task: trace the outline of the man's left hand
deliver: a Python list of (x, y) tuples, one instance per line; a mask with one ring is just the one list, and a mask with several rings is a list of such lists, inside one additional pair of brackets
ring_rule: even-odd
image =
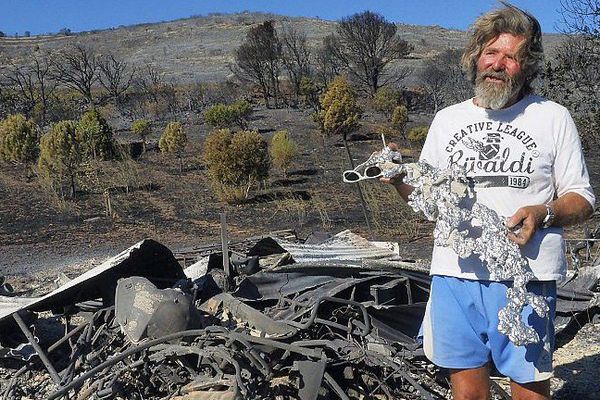
[(545, 205), (536, 205), (534, 206), (528, 206), (518, 209), (514, 215), (507, 220), (506, 225), (510, 232), (508, 234), (508, 238), (521, 246), (526, 244), (533, 236), (537, 229), (541, 224), (547, 213)]

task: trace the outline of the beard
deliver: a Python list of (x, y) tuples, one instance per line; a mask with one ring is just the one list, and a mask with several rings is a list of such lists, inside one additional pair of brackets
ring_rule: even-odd
[[(512, 77), (504, 71), (477, 71), (475, 82), (475, 96), (479, 106), (496, 110), (504, 108), (508, 103), (523, 87), (523, 81), (521, 73)], [(504, 82), (489, 82), (484, 78), (491, 77), (500, 79)]]

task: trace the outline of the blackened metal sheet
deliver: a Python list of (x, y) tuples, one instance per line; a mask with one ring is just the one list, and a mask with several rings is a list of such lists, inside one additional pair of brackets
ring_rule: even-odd
[(374, 330), (379, 337), (390, 342), (399, 342), (410, 348), (415, 349), (421, 345), (416, 340), (425, 311), (426, 303), (416, 303), (409, 305), (402, 305), (379, 307), (367, 307), (368, 312), (371, 317), (371, 322)]
[(337, 278), (330, 276), (317, 276), (299, 272), (293, 273), (284, 273), (260, 272), (244, 279), (240, 284), (233, 296), (251, 300), (267, 300), (278, 299), (282, 296), (287, 296), (320, 286), (332, 281)]
[(298, 395), (301, 400), (317, 400), (325, 370), (326, 364), (324, 361), (314, 362), (316, 361), (295, 361), (294, 363), (298, 370), (301, 380)]

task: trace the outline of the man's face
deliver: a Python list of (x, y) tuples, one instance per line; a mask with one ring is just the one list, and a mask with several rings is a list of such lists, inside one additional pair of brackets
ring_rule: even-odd
[(525, 39), (521, 36), (517, 36), (507, 33), (502, 33), (485, 46), (477, 62), (477, 71), (475, 83), (475, 91), (477, 104), (481, 107), (495, 109), (500, 109), (511, 105), (518, 100), (518, 95), (524, 83), (520, 62), (516, 58), (521, 45)]

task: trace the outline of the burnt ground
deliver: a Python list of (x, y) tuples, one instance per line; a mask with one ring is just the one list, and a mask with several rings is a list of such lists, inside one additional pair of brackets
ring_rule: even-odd
[[(178, 161), (171, 156), (149, 151), (137, 160), (109, 167), (113, 219), (104, 215), (104, 198), (100, 189), (80, 190), (74, 200), (63, 200), (44, 187), (37, 178), (27, 180), (21, 167), (8, 164), (0, 164), (0, 274), (35, 274), (38, 270), (53, 269), (78, 263), (91, 257), (98, 258), (115, 254), (147, 236), (175, 249), (219, 241), (219, 213), (226, 212), (232, 239), (242, 238), (280, 229), (294, 228), (302, 236), (316, 230), (335, 232), (350, 229), (369, 238), (401, 241), (429, 235), (431, 224), (421, 220), (401, 203), (393, 190), (377, 182), (363, 183), (371, 210), (371, 232), (367, 229), (356, 188), (341, 181), (341, 172), (349, 166), (340, 138), (322, 137), (308, 110), (257, 110), (250, 127), (258, 130), (268, 139), (276, 130), (287, 129), (299, 146), (300, 153), (286, 177), (272, 168), (270, 177), (261, 188), (254, 187), (246, 204), (228, 205), (218, 201), (210, 188), (201, 159), (202, 143), (209, 128), (197, 122), (198, 116), (188, 117), (186, 125), (189, 142), (184, 159), (184, 172), (179, 174)], [(377, 133), (377, 117), (366, 118), (351, 145), (355, 160), (360, 163), (373, 151), (381, 148), (380, 137)], [(405, 148), (404, 154), (418, 154), (418, 149)], [(151, 140), (156, 142), (160, 133), (158, 127)], [(129, 140), (125, 133), (116, 135), (119, 140)], [(413, 124), (427, 118), (416, 115)], [(425, 247), (423, 257), (428, 254)]]
[[(286, 129), (299, 145), (300, 153), (286, 178), (273, 169), (270, 178), (259, 188), (254, 188), (246, 204), (227, 205), (217, 200), (209, 186), (201, 157), (202, 143), (208, 128), (197, 122), (197, 116), (188, 117), (185, 124), (190, 142), (184, 158), (184, 172), (179, 175), (177, 159), (151, 150), (138, 159), (110, 167), (111, 197), (114, 217), (104, 216), (103, 196), (101, 190), (81, 189), (74, 200), (62, 200), (43, 187), (37, 178), (27, 180), (21, 167), (9, 164), (0, 165), (0, 275), (6, 275), (17, 291), (40, 287), (41, 292), (60, 271), (74, 276), (146, 237), (152, 238), (175, 250), (202, 244), (219, 242), (219, 214), (226, 211), (232, 240), (293, 227), (301, 237), (315, 231), (337, 232), (347, 228), (370, 239), (399, 241), (403, 258), (427, 259), (431, 250), (433, 225), (413, 213), (390, 188), (377, 182), (363, 184), (369, 202), (371, 230), (367, 229), (355, 187), (342, 183), (341, 172), (349, 167), (345, 151), (339, 138), (323, 138), (308, 111), (258, 109), (250, 126), (269, 138), (275, 130)], [(599, 324), (584, 321), (556, 353), (557, 377), (553, 382), (556, 399), (597, 398), (600, 388), (588, 381), (589, 371), (597, 371), (600, 364)], [(367, 115), (351, 146), (355, 161), (365, 160), (371, 152), (381, 148), (377, 127), (382, 117)], [(587, 160), (597, 194), (600, 180), (600, 156), (588, 153)], [(593, 229), (598, 223), (597, 215), (591, 222), (567, 230), (568, 237), (581, 237), (585, 229)], [(428, 123), (428, 116), (411, 115), (411, 125)], [(405, 143), (402, 153), (408, 157), (418, 155), (418, 150)], [(127, 134), (118, 134), (119, 140), (128, 140)], [(157, 128), (151, 140), (157, 141), (159, 133)]]

